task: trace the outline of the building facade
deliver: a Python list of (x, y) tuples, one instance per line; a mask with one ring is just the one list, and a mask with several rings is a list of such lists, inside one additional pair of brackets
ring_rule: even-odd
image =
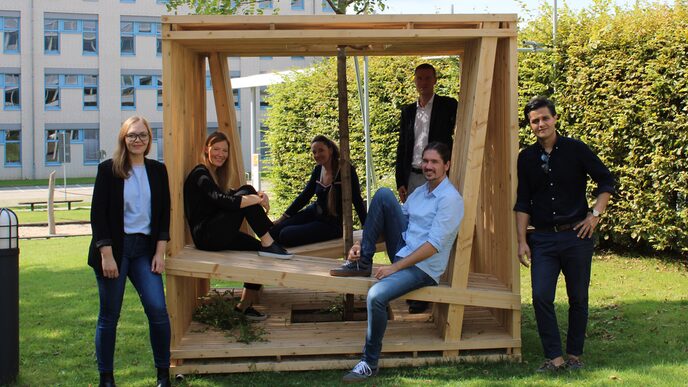
[[(0, 29), (2, 44), (0, 51), (0, 87), (4, 105), (0, 112), (0, 180), (46, 178), (54, 169), (61, 178), (64, 170), (68, 177), (90, 177), (95, 175), (97, 163), (113, 154), (120, 124), (131, 115), (141, 115), (148, 119), (155, 133), (149, 157), (165, 161), (162, 146), (162, 73), (160, 16), (168, 13), (163, 0), (0, 0)], [(250, 127), (261, 128), (262, 117), (269, 108), (264, 100), (265, 88), (256, 92), (234, 89), (235, 104), (246, 170), (251, 171)], [(318, 58), (304, 57), (229, 57), (230, 77), (235, 78), (281, 70), (306, 67)], [(333, 12), (323, 0), (262, 0), (258, 4), (265, 14), (324, 14)], [(217, 127), (209, 75), (205, 83), (208, 93), (208, 132), (214, 131)], [(255, 116), (248, 110), (251, 105), (257, 106)]]

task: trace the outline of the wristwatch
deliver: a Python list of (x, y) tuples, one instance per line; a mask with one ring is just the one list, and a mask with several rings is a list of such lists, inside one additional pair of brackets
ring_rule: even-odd
[(602, 213), (598, 211), (594, 208), (592, 210), (592, 215), (595, 217), (599, 217)]

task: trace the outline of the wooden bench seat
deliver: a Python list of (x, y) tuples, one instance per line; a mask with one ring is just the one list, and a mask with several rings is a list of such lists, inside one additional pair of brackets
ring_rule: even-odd
[[(340, 263), (329, 258), (295, 255), (291, 260), (284, 260), (258, 256), (256, 252), (231, 251), (211, 252), (198, 250), (188, 245), (177, 254), (167, 259), (166, 264), (167, 275), (209, 279), (223, 279), (283, 287), (364, 295), (377, 280), (372, 277), (334, 277), (329, 275), (329, 270)], [(512, 292), (491, 275), (470, 273), (467, 290), (458, 291), (444, 284), (434, 287), (426, 287), (407, 294), (404, 298), (460, 305), (489, 307), (513, 310), (520, 310), (520, 297), (518, 292)]]
[[(33, 200), (35, 201), (30, 201), (20, 202), (17, 204), (22, 205), (29, 205), (32, 212), (33, 211), (34, 211), (36, 205), (47, 205), (48, 203), (47, 201), (43, 200)], [(53, 202), (54, 204), (67, 203), (68, 209), (69, 210), (71, 210), (71, 207), (72, 203), (76, 203), (83, 202), (83, 200), (81, 199), (70, 199), (66, 200), (54, 200)]]
[[(343, 258), (344, 254), (344, 244), (343, 237), (322, 242), (288, 248), (289, 252), (299, 255), (332, 258)], [(354, 241), (360, 241), (362, 238), (362, 230), (355, 230), (353, 233), (353, 237)], [(385, 242), (379, 242), (376, 246), (376, 251), (379, 252), (385, 251)]]

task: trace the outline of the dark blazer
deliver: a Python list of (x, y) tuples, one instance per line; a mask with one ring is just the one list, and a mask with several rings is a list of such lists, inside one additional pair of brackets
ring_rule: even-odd
[[(416, 101), (401, 108), (401, 121), (399, 133), (399, 138), (395, 168), (395, 174), (397, 189), (401, 186), (406, 186), (411, 172), (414, 144), (415, 140), (414, 131), (417, 103)], [(453, 139), (458, 103), (456, 99), (435, 94), (432, 109), (430, 122), (428, 143), (438, 141), (447, 144), (451, 150), (453, 143)]]
[[(124, 179), (114, 176), (112, 168), (113, 160), (109, 159), (99, 164), (93, 194), (91, 209), (91, 217), (92, 239), (89, 250), (88, 259), (88, 264), (98, 272), (102, 272), (102, 266), (99, 248), (103, 246), (112, 246), (113, 255), (118, 267), (121, 268), (121, 263), (124, 233), (124, 200), (123, 196), (124, 184)], [(165, 165), (155, 160), (146, 159), (144, 161), (151, 192), (151, 240), (156, 242), (160, 240), (169, 240), (170, 210), (170, 197), (168, 177)], [(156, 243), (151, 243), (151, 259), (155, 252)]]

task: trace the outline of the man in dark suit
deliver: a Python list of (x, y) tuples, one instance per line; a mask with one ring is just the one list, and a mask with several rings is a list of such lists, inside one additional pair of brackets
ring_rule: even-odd
[(427, 62), (416, 67), (414, 74), (414, 80), (419, 96), (417, 101), (404, 106), (401, 111), (401, 120), (396, 161), (396, 185), (402, 204), (415, 188), (425, 183), (424, 176), (420, 167), (422, 159), (422, 151), (428, 143), (435, 141), (445, 143), (451, 150), (453, 143), (453, 138), (458, 102), (453, 98), (436, 95), (434, 90), (437, 80), (435, 68)]
[[(422, 153), (428, 143), (439, 142), (446, 144), (451, 151), (453, 144), (453, 138), (458, 102), (454, 98), (435, 95), (435, 86), (437, 82), (436, 69), (426, 62), (417, 66), (414, 73), (414, 80), (419, 96), (417, 101), (404, 106), (401, 111), (401, 119), (396, 161), (396, 184), (400, 200), (403, 204), (411, 193), (418, 187), (424, 184), (426, 180), (421, 169)], [(408, 300), (410, 313), (423, 313), (428, 307), (428, 302)]]

